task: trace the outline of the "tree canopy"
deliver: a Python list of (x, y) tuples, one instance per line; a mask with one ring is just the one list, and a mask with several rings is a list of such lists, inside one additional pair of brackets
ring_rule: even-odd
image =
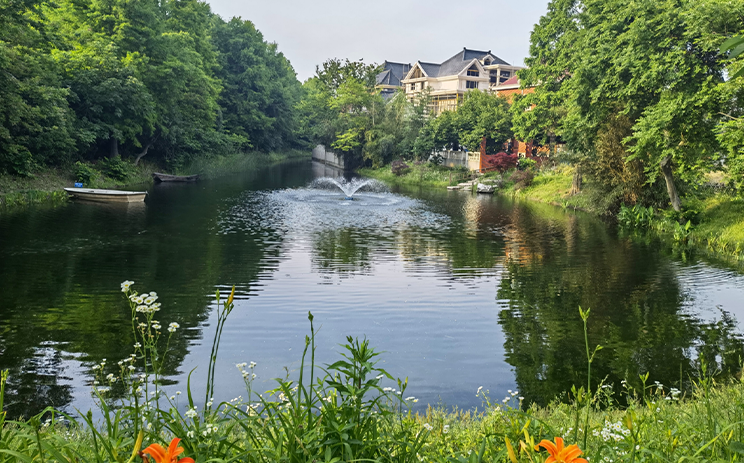
[(208, 3), (196, 0), (60, 0), (56, 2), (24, 1), (0, 3), (0, 97), (4, 103), (0, 109), (0, 172), (26, 175), (39, 166), (61, 164), (77, 158), (93, 159), (120, 155), (138, 160), (146, 154), (162, 163), (177, 166), (193, 158), (250, 148), (265, 151), (291, 147), (308, 140), (294, 136), (299, 124), (294, 109), (302, 96), (302, 88), (289, 62), (274, 44), (267, 43), (251, 22), (233, 18), (227, 22), (211, 12)]

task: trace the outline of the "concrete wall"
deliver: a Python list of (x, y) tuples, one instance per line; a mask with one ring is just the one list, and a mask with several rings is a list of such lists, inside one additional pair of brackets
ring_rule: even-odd
[(331, 151), (327, 151), (323, 145), (317, 145), (312, 152), (312, 160), (343, 170), (347, 168), (347, 166), (343, 155), (337, 155)]
[(444, 166), (453, 167), (468, 167), (468, 153), (463, 151), (441, 151), (434, 154), (440, 156), (444, 159), (443, 164)]

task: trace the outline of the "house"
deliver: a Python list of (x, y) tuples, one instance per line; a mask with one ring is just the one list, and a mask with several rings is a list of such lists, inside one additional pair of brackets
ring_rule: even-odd
[(385, 61), (382, 66), (383, 70), (376, 76), (376, 87), (380, 92), (380, 93), (385, 100), (389, 100), (398, 89), (402, 88), (401, 79), (407, 75), (411, 68), (411, 64), (400, 63)]
[(482, 51), (463, 48), (464, 49), (440, 64), (417, 61), (400, 81), (408, 100), (416, 99), (422, 92), (428, 92), (432, 100), (432, 114), (437, 115), (446, 110), (455, 110), (467, 91), (475, 89), (485, 91), (492, 90), (512, 78), (521, 67), (511, 65), (494, 55), (490, 51)]
[(534, 87), (520, 88), (520, 79), (515, 75), (491, 89), (497, 94), (495, 95), (504, 97), (511, 103), (515, 95), (522, 95), (534, 92)]

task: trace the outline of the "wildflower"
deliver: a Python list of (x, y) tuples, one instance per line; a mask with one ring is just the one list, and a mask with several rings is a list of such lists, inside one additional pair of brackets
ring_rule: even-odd
[(411, 401), (415, 400), (415, 397), (413, 396), (409, 397), (408, 397), (403, 400), (407, 401)]
[(521, 396), (519, 397), (518, 398), (518, 399), (520, 402), (524, 400), (524, 398), (525, 397)]
[(192, 438), (194, 438), (194, 432), (192, 431), (188, 431), (187, 433), (187, 437)]
[(134, 345), (134, 348), (137, 349), (141, 347), (141, 344), (138, 342), (137, 341)]
[(565, 447), (563, 439), (560, 437), (555, 437), (555, 443), (543, 439), (539, 444), (535, 446), (535, 450), (538, 451), (540, 446), (546, 449), (550, 455), (545, 461), (545, 463), (587, 463), (587, 460), (582, 458), (578, 458), (582, 453), (581, 449), (575, 444)]
[(449, 432), (449, 427), (450, 427), (449, 425), (445, 425), (443, 428), (443, 433), (446, 434)]
[(176, 395), (181, 395), (181, 391), (176, 391)]
[(106, 377), (106, 379), (110, 382), (114, 382), (115, 380), (114, 375), (112, 374), (108, 374)]
[(431, 431), (433, 429), (432, 425), (431, 425), (427, 423), (426, 422), (423, 426), (429, 431)]
[(480, 393), (483, 388), (483, 386), (481, 386), (477, 389), (476, 396), (477, 397), (479, 393)]
[(178, 323), (174, 322), (173, 322), (169, 324), (168, 331), (172, 333), (176, 331), (180, 326)]
[(392, 391), (392, 388), (390, 387), (387, 387), (383, 388), (384, 393), (385, 392), (389, 392)]
[(246, 365), (247, 367), (247, 363), (243, 362), (244, 363), (240, 363), (236, 364), (236, 368), (241, 369), (243, 369)]
[(134, 283), (135, 282), (127, 280), (122, 283), (121, 284), (121, 291), (124, 292), (128, 291), (129, 289)]
[(194, 419), (197, 415), (197, 413), (196, 408), (193, 408), (188, 410), (183, 414), (187, 417), (190, 418)]
[(175, 400), (176, 396), (175, 395), (171, 395), (170, 398), (171, 401)]
[(383, 378), (384, 376), (385, 375), (381, 374), (375, 377), (377, 378), (375, 379), (379, 380)]
[(161, 325), (158, 323), (153, 323), (152, 326), (152, 328), (156, 330), (160, 330), (161, 329)]
[(253, 369), (254, 368), (255, 368), (257, 364), (256, 363), (256, 362), (251, 361), (249, 365), (249, 368)]
[(130, 365), (127, 367), (130, 371), (134, 371), (135, 369), (136, 368), (132, 365)]
[(185, 450), (179, 446), (180, 438), (174, 438), (171, 442), (167, 450), (158, 444), (152, 444), (141, 452), (149, 454), (154, 459), (156, 463), (195, 463), (193, 459), (188, 457), (179, 459), (178, 456)]
[(154, 297), (150, 296), (145, 299), (144, 302), (146, 305), (150, 305), (154, 303), (157, 299), (157, 297)]

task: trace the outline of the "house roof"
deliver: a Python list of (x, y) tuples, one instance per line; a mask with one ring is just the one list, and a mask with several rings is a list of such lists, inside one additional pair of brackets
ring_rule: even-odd
[(440, 77), (453, 75), (457, 75), (466, 70), (474, 60), (480, 61), (487, 57), (491, 58), (491, 64), (499, 64), (508, 65), (508, 63), (487, 51), (474, 50), (463, 48), (464, 49), (440, 64), (417, 61), (417, 64), (419, 64), (428, 77)]
[(492, 54), (490, 51), (470, 50), (472, 49), (463, 48), (463, 50), (442, 63), (440, 69), (439, 76), (456, 75), (462, 72), (471, 63), (473, 59), (481, 60), (488, 56), (492, 58), (491, 64), (499, 64), (508, 65), (508, 63)]
[(411, 68), (410, 64), (385, 61), (383, 65), (383, 71), (376, 75), (376, 85), (382, 85), (401, 86), (401, 79), (405, 77), (408, 72)]
[(499, 84), (500, 86), (502, 85), (504, 86), (508, 85), (512, 85), (519, 84), (519, 79), (517, 75), (515, 75), (513, 76), (504, 82)]

